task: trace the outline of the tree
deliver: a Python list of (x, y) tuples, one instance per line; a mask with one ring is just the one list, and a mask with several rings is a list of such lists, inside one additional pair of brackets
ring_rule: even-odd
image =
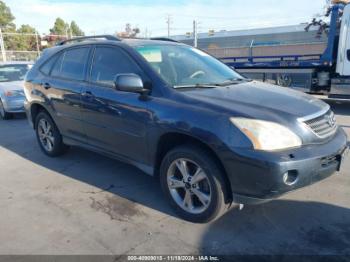
[[(37, 40), (35, 34), (37, 34), (36, 29), (33, 27), (29, 25), (22, 25), (18, 30), (17, 28), (17, 33), (19, 33), (23, 34), (23, 36), (21, 38), (17, 43), (17, 49), (15, 50), (20, 50), (35, 51), (37, 47)], [(24, 35), (25, 34), (34, 34), (32, 35)]]
[(7, 35), (4, 38), (5, 45), (7, 50), (26, 51), (36, 51), (37, 49), (37, 41), (35, 33), (36, 34), (37, 34), (36, 29), (32, 27), (29, 25), (22, 25), (20, 28), (13, 32), (11, 33), (17, 33), (19, 34)]
[(50, 33), (56, 35), (66, 35), (68, 34), (69, 26), (63, 19), (59, 18), (57, 18), (54, 24), (54, 27), (50, 29)]
[(27, 24), (26, 25), (22, 25), (19, 29), (18, 27), (17, 31), (19, 33), (35, 34), (36, 33), (36, 29), (33, 27)]
[(3, 31), (11, 31), (15, 30), (15, 25), (12, 21), (16, 18), (12, 15), (10, 8), (2, 1), (0, 1), (0, 26)]
[[(8, 51), (36, 51), (37, 49), (36, 29), (28, 25), (23, 25), (18, 29), (16, 31), (16, 26), (13, 22), (15, 18), (12, 14), (10, 8), (3, 2), (5, 1), (0, 1), (0, 28), (4, 34), (3, 36), (5, 49)], [(14, 56), (17, 59), (34, 59), (32, 58), (28, 58), (28, 54), (24, 53), (10, 53), (11, 60)]]
[(70, 31), (72, 36), (82, 36), (86, 35), (84, 33), (79, 27), (76, 23), (75, 21), (72, 21), (70, 25)]

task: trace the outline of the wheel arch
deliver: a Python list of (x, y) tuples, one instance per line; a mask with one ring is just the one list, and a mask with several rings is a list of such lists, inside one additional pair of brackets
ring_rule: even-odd
[(33, 124), (34, 129), (35, 127), (35, 122), (37, 115), (41, 112), (46, 112), (53, 120), (52, 116), (49, 111), (46, 107), (39, 103), (33, 103), (30, 107), (30, 114), (31, 120)]
[(166, 133), (161, 136), (158, 141), (157, 145), (155, 161), (154, 166), (154, 172), (155, 176), (159, 176), (159, 172), (161, 163), (166, 154), (171, 150), (176, 147), (183, 145), (193, 145), (199, 147), (204, 150), (207, 151), (214, 160), (218, 165), (224, 176), (227, 194), (226, 198), (230, 200), (232, 199), (232, 191), (230, 182), (225, 168), (221, 160), (218, 156), (214, 149), (206, 143), (200, 139), (187, 134), (180, 133), (176, 132), (169, 132), (171, 133)]

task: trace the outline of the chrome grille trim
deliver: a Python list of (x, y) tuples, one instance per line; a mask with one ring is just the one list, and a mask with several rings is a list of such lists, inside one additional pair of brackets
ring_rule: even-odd
[(297, 119), (301, 122), (303, 122), (316, 118), (325, 114), (329, 111), (330, 111), (330, 107), (327, 103), (327, 106), (323, 109), (320, 111), (310, 115), (303, 117)]
[(314, 134), (320, 138), (326, 138), (331, 136), (336, 132), (337, 128), (338, 127), (336, 122), (334, 113), (329, 109), (328, 110), (328, 111), (322, 114), (318, 114), (318, 116), (312, 115), (315, 117), (311, 118), (309, 117), (303, 118), (301, 122), (305, 124)]

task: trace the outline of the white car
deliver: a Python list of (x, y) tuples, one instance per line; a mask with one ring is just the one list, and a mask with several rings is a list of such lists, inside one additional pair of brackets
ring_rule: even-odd
[(23, 88), (24, 79), (26, 74), (33, 64), (30, 62), (7, 62), (3, 63), (0, 63), (0, 117), (3, 119), (11, 119), (14, 113), (24, 113), (24, 102), (25, 98)]

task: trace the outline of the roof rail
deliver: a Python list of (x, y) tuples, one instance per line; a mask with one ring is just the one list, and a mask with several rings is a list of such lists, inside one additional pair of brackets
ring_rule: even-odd
[(153, 37), (155, 38), (150, 38), (150, 40), (166, 41), (170, 42), (174, 42), (178, 43), (180, 42), (173, 39), (162, 37)]
[(91, 36), (77, 37), (70, 39), (65, 40), (57, 43), (57, 44), (55, 45), (60, 46), (64, 45), (70, 42), (80, 42), (85, 40), (94, 39), (99, 39), (104, 38), (106, 40), (117, 41), (121, 41), (121, 39), (115, 36), (111, 35), (94, 35), (96, 36)]

